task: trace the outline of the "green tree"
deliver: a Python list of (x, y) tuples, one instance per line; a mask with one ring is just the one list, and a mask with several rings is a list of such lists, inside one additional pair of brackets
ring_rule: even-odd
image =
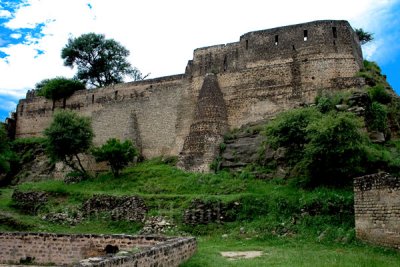
[(307, 128), (310, 122), (322, 116), (323, 115), (314, 108), (301, 108), (282, 113), (267, 125), (266, 129), (267, 143), (273, 148), (283, 147), (287, 148), (287, 157), (291, 160), (297, 161), (297, 159), (302, 153), (304, 145), (308, 143)]
[(75, 171), (79, 172), (83, 177), (87, 177), (87, 173), (81, 162), (81, 160), (78, 154), (87, 152), (90, 148), (92, 144), (92, 140), (94, 135), (92, 129), (90, 119), (86, 117), (81, 117), (71, 111), (65, 110), (55, 111), (53, 120), (49, 127), (43, 132), (47, 138), (47, 150), (51, 159), (55, 160), (63, 161), (66, 165), (70, 167)]
[(374, 38), (373, 39), (373, 34), (365, 31), (361, 28), (356, 28), (355, 31), (356, 35), (357, 35), (360, 42), (363, 45), (367, 43), (372, 41)]
[(374, 101), (371, 106), (371, 109), (369, 113), (368, 120), (368, 129), (382, 132), (386, 132), (388, 128), (388, 114), (386, 106)]
[(121, 170), (138, 155), (138, 151), (134, 146), (131, 141), (127, 140), (121, 143), (119, 139), (111, 138), (103, 145), (99, 148), (95, 148), (92, 152), (97, 162), (107, 161), (111, 169), (113, 176), (115, 177), (119, 176)]
[(85, 85), (81, 82), (77, 80), (64, 78), (65, 77), (58, 77), (51, 79), (46, 79), (36, 84), (37, 95), (45, 97), (54, 101), (56, 100), (68, 98), (70, 96), (76, 91), (85, 89)]
[(3, 124), (0, 124), (0, 175), (4, 175), (8, 173), (10, 170), (10, 164), (9, 159), (10, 161), (11, 152), (7, 135), (7, 133)]
[(362, 172), (361, 162), (365, 154), (364, 146), (365, 136), (361, 133), (360, 128), (362, 124), (354, 114), (347, 112), (341, 112), (339, 113), (330, 113), (319, 119), (311, 122), (307, 128), (307, 135), (309, 142), (305, 147), (304, 156), (301, 160), (300, 164), (305, 167), (309, 177), (309, 181), (311, 185), (327, 184), (332, 185), (350, 184), (352, 178)]
[(61, 56), (64, 61), (64, 66), (77, 67), (77, 72), (76, 77), (81, 80), (95, 87), (101, 87), (122, 82), (125, 75), (126, 76), (131, 76), (135, 80), (140, 80), (144, 78), (138, 69), (132, 67), (127, 58), (129, 55), (129, 51), (113, 39), (106, 39), (103, 34), (87, 33), (89, 34), (84, 34), (77, 38), (70, 38), (67, 44), (62, 50)]

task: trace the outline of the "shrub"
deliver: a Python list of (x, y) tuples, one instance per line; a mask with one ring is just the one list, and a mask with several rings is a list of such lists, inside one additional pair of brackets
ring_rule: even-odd
[(114, 177), (119, 176), (120, 172), (124, 167), (128, 165), (128, 163), (134, 159), (134, 157), (138, 155), (138, 151), (133, 145), (131, 141), (127, 140), (121, 143), (119, 139), (111, 138), (103, 145), (99, 148), (95, 148), (92, 153), (95, 157), (96, 161), (100, 162), (103, 161), (107, 161), (111, 168), (112, 173)]
[(64, 98), (68, 98), (70, 96), (76, 91), (85, 89), (85, 85), (78, 80), (63, 78), (65, 77), (59, 77), (51, 79), (46, 79), (36, 84), (37, 95), (42, 96), (48, 99), (56, 100)]
[(54, 115), (53, 121), (48, 128), (45, 129), (44, 133), (47, 138), (47, 151), (51, 159), (55, 161), (58, 160), (62, 161), (74, 170), (80, 172), (83, 176), (87, 176), (87, 173), (82, 164), (78, 154), (87, 152), (91, 146), (94, 134), (91, 125), (90, 118), (82, 117), (71, 111), (63, 110), (61, 111), (56, 111)]
[(282, 113), (267, 125), (265, 133), (267, 138), (267, 142), (272, 148), (276, 149), (280, 147), (285, 147), (288, 149), (286, 155), (290, 159), (296, 160), (302, 153), (304, 145), (309, 142), (307, 134), (307, 128), (310, 123), (323, 115), (314, 108), (302, 108)]
[(366, 139), (365, 135), (360, 132), (362, 124), (360, 120), (354, 114), (347, 112), (331, 112), (323, 114), (314, 108), (305, 108), (286, 112), (280, 115), (273, 121), (267, 125), (266, 132), (266, 143), (271, 147), (275, 149), (282, 147), (286, 148), (286, 162), (292, 167), (291, 172), (291, 176), (297, 176), (299, 184), (310, 186), (325, 185), (342, 185), (350, 182), (350, 178), (363, 172), (362, 161), (365, 156), (364, 146)]
[(383, 85), (376, 85), (376, 86), (369, 88), (368, 92), (370, 97), (372, 101), (374, 101), (378, 102), (382, 104), (387, 104), (391, 102), (392, 98), (391, 96), (384, 87)]
[(360, 133), (361, 122), (352, 113), (342, 112), (343, 113), (330, 114), (323, 117), (310, 123), (307, 129), (307, 134), (309, 142), (305, 147), (305, 152), (304, 157), (301, 161), (303, 165), (306, 169), (310, 180), (310, 185), (328, 184), (337, 185), (347, 184), (351, 182), (350, 178), (354, 177), (362, 172), (361, 162), (364, 155), (363, 144), (366, 138)]
[(14, 166), (18, 161), (16, 154), (12, 151), (10, 146), (10, 142), (7, 136), (7, 133), (3, 124), (0, 124), (0, 185), (9, 183), (8, 182), (10, 177), (6, 177), (12, 172)]
[(386, 132), (388, 128), (388, 126), (387, 111), (385, 106), (377, 102), (373, 102), (371, 106), (371, 107), (368, 126), (369, 130), (374, 130), (382, 132)]

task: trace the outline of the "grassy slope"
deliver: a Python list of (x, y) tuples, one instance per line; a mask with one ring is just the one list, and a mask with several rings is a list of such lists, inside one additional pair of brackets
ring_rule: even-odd
[[(50, 202), (40, 210), (38, 216), (30, 216), (19, 212), (12, 207), (11, 195), (14, 188), (5, 188), (0, 190), (0, 231), (28, 231), (84, 233), (137, 233), (142, 225), (121, 221), (112, 221), (105, 214), (95, 218), (86, 219), (74, 226), (51, 223), (40, 218), (48, 212), (66, 211), (71, 214), (76, 213), (83, 201), (95, 194), (128, 195), (142, 195), (150, 209), (149, 214), (167, 216), (177, 222), (177, 227), (168, 234), (188, 234), (197, 236), (199, 241), (198, 253), (183, 266), (355, 266), (400, 266), (400, 253), (392, 250), (372, 247), (356, 241), (354, 237), (354, 219), (352, 213), (352, 189), (326, 189), (322, 188), (311, 191), (301, 190), (285, 184), (282, 180), (261, 181), (252, 178), (248, 175), (234, 176), (227, 173), (211, 174), (196, 174), (186, 173), (154, 159), (128, 168), (120, 178), (113, 178), (107, 174), (76, 184), (66, 185), (59, 181), (48, 181), (36, 183), (28, 183), (17, 186), (21, 190), (41, 190), (49, 192), (51, 196)], [(224, 202), (239, 201), (241, 205), (235, 222), (188, 227), (181, 224), (183, 211), (189, 206), (191, 200), (196, 198), (207, 200), (218, 200)], [(260, 258), (250, 260), (228, 261), (220, 256), (219, 252), (233, 250), (263, 250), (265, 255)]]

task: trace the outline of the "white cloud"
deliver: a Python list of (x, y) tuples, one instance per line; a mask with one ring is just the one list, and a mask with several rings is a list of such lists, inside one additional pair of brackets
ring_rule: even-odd
[(5, 10), (0, 10), (0, 18), (8, 18), (12, 16), (12, 15), (9, 11)]
[[(6, 59), (0, 59), (0, 72), (2, 76), (0, 83), (0, 93), (24, 96), (26, 89), (31, 88), (40, 80), (62, 75), (71, 78), (76, 71), (64, 67), (59, 53), (71, 35), (75, 37), (88, 32), (105, 33), (107, 38), (114, 38), (131, 51), (130, 61), (144, 73), (151, 72), (153, 77), (182, 73), (195, 48), (222, 43), (238, 41), (241, 34), (251, 31), (321, 19), (345, 19), (350, 21), (353, 26), (363, 28), (378, 34), (378, 27), (387, 14), (387, 10), (395, 1), (360, 0), (356, 1), (340, 0), (333, 2), (311, 0), (297, 1), (282, 0), (278, 1), (250, 0), (245, 1), (225, 0), (204, 0), (199, 3), (190, 1), (168, 0), (128, 1), (124, 0), (104, 1), (96, 0), (90, 1), (91, 9), (86, 1), (76, 0), (29, 0), (30, 5), (25, 5), (18, 9), (6, 26), (12, 29), (33, 28), (44, 22), (43, 32), (45, 36), (40, 39), (31, 36), (28, 42), (0, 48), (4, 52), (9, 55)], [(385, 43), (378, 40), (365, 51), (371, 58), (382, 51)], [(38, 56), (37, 50), (44, 51), (44, 54)]]
[(18, 39), (22, 37), (22, 34), (18, 33), (14, 33), (9, 36), (14, 39)]

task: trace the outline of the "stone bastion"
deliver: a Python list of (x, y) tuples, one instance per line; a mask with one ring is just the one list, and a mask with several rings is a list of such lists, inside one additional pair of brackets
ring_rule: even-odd
[(178, 266), (192, 256), (196, 250), (197, 246), (195, 238), (191, 237), (136, 236), (128, 235), (61, 234), (40, 233), (0, 233), (0, 265), (11, 266), (6, 264), (21, 264), (55, 266), (141, 266)]

